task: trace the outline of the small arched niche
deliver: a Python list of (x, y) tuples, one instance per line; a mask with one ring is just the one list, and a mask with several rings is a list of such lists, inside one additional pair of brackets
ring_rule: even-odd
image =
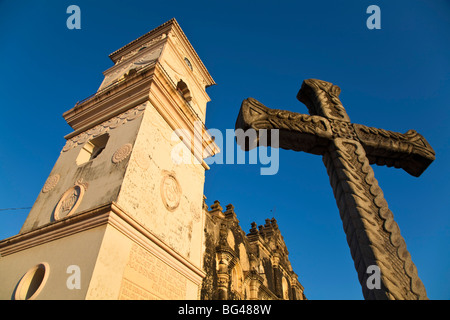
[(192, 97), (189, 89), (188, 88), (187, 84), (182, 80), (180, 80), (177, 84), (177, 88), (176, 88), (178, 92), (182, 95), (185, 100), (189, 102), (192, 100)]
[(104, 149), (105, 148), (109, 138), (109, 134), (104, 134), (90, 140), (84, 144), (76, 160), (77, 165), (81, 165), (90, 161), (98, 157), (99, 155)]

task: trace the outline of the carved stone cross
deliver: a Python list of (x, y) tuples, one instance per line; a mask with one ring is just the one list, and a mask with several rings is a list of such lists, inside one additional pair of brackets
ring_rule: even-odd
[[(279, 147), (321, 155), (329, 176), (351, 252), (365, 299), (427, 299), (425, 287), (417, 274), (417, 270), (406, 247), (404, 240), (383, 195), (370, 164), (385, 165), (403, 169), (413, 176), (420, 176), (435, 158), (435, 153), (424, 137), (412, 130), (403, 134), (352, 123), (339, 98), (340, 88), (328, 82), (309, 78), (303, 82), (297, 98), (307, 106), (311, 115), (300, 114), (281, 110), (269, 109), (253, 98), (244, 99), (235, 127), (246, 131), (251, 128), (257, 131), (256, 141), (238, 142), (244, 150), (248, 150), (269, 139), (259, 139), (263, 129), (279, 129)], [(373, 274), (367, 271), (369, 266), (379, 266), (381, 284), (380, 289), (367, 287), (367, 279)], [(272, 145), (269, 140), (265, 145)]]

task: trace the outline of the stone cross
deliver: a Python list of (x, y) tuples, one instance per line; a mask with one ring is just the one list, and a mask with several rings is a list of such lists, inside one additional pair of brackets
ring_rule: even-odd
[[(370, 164), (385, 165), (403, 169), (413, 176), (420, 176), (435, 158), (435, 153), (423, 136), (412, 129), (403, 134), (352, 123), (339, 98), (340, 88), (328, 82), (314, 79), (304, 80), (297, 98), (308, 107), (310, 115), (268, 108), (253, 98), (249, 98), (243, 101), (236, 123), (236, 129), (242, 129), (245, 133), (249, 129), (256, 130), (256, 141), (237, 139), (243, 149), (248, 150), (258, 145), (265, 145), (322, 155), (338, 207), (349, 246), (365, 299), (427, 299), (425, 287), (417, 274), (417, 270), (406, 247), (404, 240), (383, 195)], [(262, 133), (261, 129), (279, 129), (279, 141), (277, 145), (267, 139), (260, 139)], [(368, 281), (377, 268), (380, 275), (379, 289)]]

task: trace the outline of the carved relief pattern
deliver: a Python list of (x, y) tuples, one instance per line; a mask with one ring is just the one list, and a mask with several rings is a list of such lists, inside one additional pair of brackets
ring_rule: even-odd
[(128, 260), (125, 266), (123, 273), (122, 282), (119, 294), (119, 300), (123, 299), (140, 300), (160, 299), (171, 300), (186, 299), (187, 278), (168, 264), (145, 249), (134, 243), (131, 248)]
[[(302, 115), (280, 110), (271, 110), (253, 99), (248, 99), (243, 102), (236, 124), (236, 128), (273, 129), (285, 129), (280, 131), (279, 147), (299, 151), (304, 151), (316, 154), (323, 154), (323, 160), (326, 166), (357, 271), (364, 295), (368, 299), (427, 299), (425, 288), (418, 275), (396, 223), (370, 166), (371, 163), (398, 167), (415, 176), (419, 176), (435, 158), (434, 151), (423, 137), (412, 129), (404, 134), (352, 124), (339, 99), (340, 88), (324, 81), (312, 79), (304, 81), (297, 98), (308, 107), (310, 114), (327, 126), (327, 131), (306, 125), (309, 119)], [(366, 283), (369, 274), (366, 268), (371, 265), (377, 265), (380, 269), (382, 280), (382, 289), (369, 290)]]
[(331, 138), (332, 134), (329, 122), (322, 117), (316, 116), (311, 116), (288, 111), (268, 108), (255, 99), (250, 98), (243, 102), (243, 112), (248, 112), (249, 116), (246, 120), (254, 129), (284, 129), (294, 131), (301, 133), (307, 133), (321, 136), (322, 137)]
[(87, 188), (88, 184), (83, 182), (82, 180), (78, 180), (75, 185), (67, 190), (62, 196), (60, 200), (56, 206), (52, 217), (56, 220), (62, 219), (73, 214), (80, 204), (84, 195), (85, 191)]
[(327, 118), (349, 122), (350, 120), (339, 98), (340, 88), (337, 86), (325, 81), (314, 79), (308, 79), (303, 82), (302, 87), (297, 97), (302, 102), (308, 107), (310, 114), (323, 116)]
[(150, 161), (151, 157), (145, 151), (138, 149), (133, 152), (135, 164), (136, 163), (141, 169), (146, 170), (147, 170), (150, 164)]
[[(252, 128), (257, 130), (264, 129), (280, 129), (279, 136), (279, 147), (282, 148), (308, 152), (316, 154), (323, 154), (333, 134), (328, 120), (319, 116), (313, 116), (275, 109), (268, 108), (253, 98), (248, 98), (243, 102), (239, 116), (236, 122), (236, 129), (240, 129)], [(253, 141), (248, 141), (251, 143), (244, 148), (248, 150), (255, 146)], [(244, 139), (237, 137), (242, 148)], [(259, 143), (263, 143), (260, 139)]]
[(42, 193), (46, 193), (50, 191), (56, 186), (60, 179), (60, 175), (59, 174), (55, 174), (50, 176), (49, 176), (44, 185), (42, 189)]
[(161, 47), (145, 54), (133, 61), (127, 62), (118, 67), (117, 67), (106, 74), (104, 82), (102, 84), (101, 89), (105, 88), (119, 80), (123, 80), (135, 72), (141, 69), (152, 62), (156, 61), (160, 54), (163, 47)]
[(163, 176), (160, 189), (161, 191), (161, 195), (163, 202), (165, 206), (169, 211), (173, 211), (179, 206), (181, 197), (181, 188), (174, 174), (167, 171)]
[(357, 137), (354, 129), (352, 124), (348, 122), (336, 120), (330, 120), (331, 128), (333, 135), (334, 138), (341, 138), (357, 140)]
[[(270, 110), (269, 115), (268, 121), (272, 126), (274, 128), (291, 130), (296, 131), (300, 133), (321, 134), (323, 135), (324, 133), (329, 132), (329, 124), (323, 118), (279, 110)], [(259, 123), (255, 123), (256, 126)]]
[(158, 37), (154, 38), (146, 43), (137, 48), (129, 53), (121, 57), (122, 58), (118, 60), (116, 64), (117, 64), (123, 61), (136, 54), (141, 50), (160, 41), (161, 40), (166, 38), (166, 34), (164, 33)]
[(126, 123), (135, 119), (141, 116), (147, 105), (147, 103), (145, 103), (128, 110), (117, 116), (99, 125), (68, 140), (62, 151), (65, 152), (73, 148), (85, 143), (90, 140), (102, 134), (106, 133), (115, 128)]
[[(411, 259), (404, 240), (389, 208), (368, 161), (363, 148), (359, 142), (337, 138), (329, 152), (324, 155), (323, 160), (328, 172), (345, 230), (347, 239), (363, 291), (364, 297), (368, 299), (427, 299), (425, 288), (417, 274), (417, 270)], [(380, 268), (382, 280), (382, 286), (380, 290), (368, 289), (366, 283), (368, 275), (367, 270), (368, 265), (376, 265)]]
[(118, 68), (105, 76), (105, 79), (103, 83), (101, 88), (104, 88), (108, 86), (121, 76), (123, 75), (133, 67), (133, 63), (126, 63), (128, 64), (124, 64), (122, 67)]
[(122, 161), (127, 158), (130, 154), (132, 150), (132, 146), (129, 142), (118, 149), (113, 155), (111, 161), (116, 164)]
[(418, 133), (414, 130), (410, 130), (403, 134), (387, 130), (364, 126), (365, 125), (354, 124), (357, 136), (363, 144), (375, 147), (379, 147), (399, 153), (417, 153), (426, 158), (434, 160), (435, 158), (435, 152), (423, 136)]

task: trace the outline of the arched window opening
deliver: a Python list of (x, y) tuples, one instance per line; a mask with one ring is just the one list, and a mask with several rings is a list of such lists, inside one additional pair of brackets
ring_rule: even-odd
[(77, 165), (81, 165), (90, 161), (98, 157), (98, 156), (104, 149), (105, 148), (109, 138), (109, 134), (104, 134), (100, 136), (90, 140), (83, 146), (76, 160)]
[(180, 80), (177, 85), (177, 90), (183, 97), (186, 101), (190, 102), (192, 99), (192, 97), (189, 89), (188, 88), (187, 84), (182, 80)]

